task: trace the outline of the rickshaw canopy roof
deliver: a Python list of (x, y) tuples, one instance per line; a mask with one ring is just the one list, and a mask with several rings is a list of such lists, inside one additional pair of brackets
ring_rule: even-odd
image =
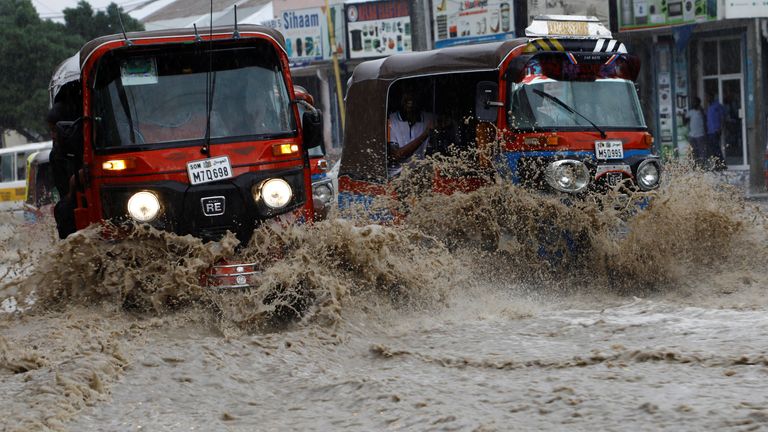
[(49, 86), (50, 104), (52, 105), (56, 96), (63, 87), (70, 82), (77, 81), (80, 79), (80, 54), (78, 53), (65, 60), (58, 66), (54, 72)]
[(498, 69), (504, 60), (514, 48), (528, 43), (530, 39), (523, 38), (513, 40), (473, 45), (451, 47), (433, 50), (400, 54), (381, 59), (364, 62), (356, 67), (350, 85), (367, 80), (391, 80), (422, 75), (446, 73), (459, 73), (464, 71), (487, 70), (493, 70)]
[[(131, 32), (127, 32), (127, 38), (133, 41), (144, 39), (173, 38), (184, 37), (196, 37), (195, 28), (179, 28), (177, 29), (168, 29), (151, 31)], [(263, 26), (250, 24), (240, 24), (237, 28), (241, 38), (245, 38), (241, 33), (261, 33), (275, 40), (284, 51), (285, 49), (285, 43), (283, 35), (275, 29)], [(88, 58), (97, 48), (106, 43), (125, 39), (122, 33), (112, 35), (104, 36), (94, 39), (86, 43), (80, 50), (80, 66), (82, 66)], [(197, 36), (206, 37), (211, 33), (215, 36), (218, 35), (233, 35), (235, 31), (234, 26), (218, 26), (211, 29), (207, 27), (197, 27)]]
[[(56, 69), (53, 74), (49, 87), (50, 101), (51, 105), (62, 87), (69, 83), (80, 79), (81, 67), (89, 57), (97, 48), (106, 43), (125, 39), (124, 34), (114, 34), (100, 37), (87, 42), (78, 53), (63, 61)], [(129, 40), (156, 38), (167, 38), (196, 36), (194, 28), (181, 28), (152, 31), (130, 32), (126, 34)], [(276, 41), (283, 50), (285, 50), (285, 43), (283, 35), (278, 31), (269, 27), (249, 24), (240, 24), (237, 29), (239, 33), (250, 33), (262, 33)], [(233, 35), (235, 30), (234, 26), (219, 26), (212, 29), (214, 35), (228, 34)], [(210, 28), (198, 28), (197, 32), (202, 37), (211, 34)]]

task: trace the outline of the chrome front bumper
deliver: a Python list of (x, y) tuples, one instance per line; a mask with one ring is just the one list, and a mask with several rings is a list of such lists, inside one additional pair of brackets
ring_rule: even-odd
[(257, 267), (257, 263), (249, 263), (245, 264), (237, 264), (215, 265), (210, 268), (204, 275), (203, 285), (207, 288), (216, 289), (235, 289), (252, 288), (259, 285), (262, 273)]

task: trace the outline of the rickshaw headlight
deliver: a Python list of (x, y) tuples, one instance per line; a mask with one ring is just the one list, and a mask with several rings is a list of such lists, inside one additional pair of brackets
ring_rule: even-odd
[(269, 179), (258, 185), (254, 185), (252, 188), (253, 199), (257, 202), (261, 199), (267, 207), (273, 209), (279, 209), (285, 207), (290, 201), (293, 195), (292, 187), (283, 179)]
[(161, 207), (159, 199), (154, 193), (147, 191), (142, 191), (136, 193), (129, 198), (127, 205), (127, 210), (131, 218), (138, 222), (144, 223), (154, 221), (160, 213)]
[(583, 162), (572, 160), (559, 160), (548, 165), (546, 169), (546, 179), (548, 184), (555, 189), (559, 191), (571, 193), (578, 193), (585, 189), (588, 185), (591, 177), (589, 170)]
[(660, 168), (658, 164), (655, 160), (645, 160), (638, 167), (636, 175), (637, 182), (642, 190), (650, 190), (658, 187), (660, 180)]
[(333, 197), (333, 193), (329, 184), (327, 183), (322, 183), (313, 185), (312, 192), (313, 190), (313, 199), (321, 202), (325, 204), (329, 204)]

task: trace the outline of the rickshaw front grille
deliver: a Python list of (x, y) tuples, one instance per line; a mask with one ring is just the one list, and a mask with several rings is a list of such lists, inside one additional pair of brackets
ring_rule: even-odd
[(209, 227), (203, 228), (199, 230), (196, 236), (205, 242), (212, 241), (217, 241), (222, 239), (226, 235), (227, 231), (237, 234), (237, 229), (233, 226), (223, 226), (219, 227)]

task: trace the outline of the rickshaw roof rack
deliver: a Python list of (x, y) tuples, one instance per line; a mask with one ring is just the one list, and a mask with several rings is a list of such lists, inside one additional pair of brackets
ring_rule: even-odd
[[(139, 41), (145, 39), (155, 39), (181, 37), (195, 37), (195, 29), (191, 28), (179, 28), (175, 29), (168, 29), (148, 31), (132, 32), (111, 35), (100, 37), (87, 42), (80, 50), (80, 65), (82, 66), (91, 54), (99, 47), (106, 43), (120, 40), (125, 41), (126, 35), (135, 45)], [(285, 43), (284, 36), (277, 30), (269, 27), (250, 24), (239, 24), (236, 29), (240, 39), (246, 38), (248, 33), (261, 33), (275, 40), (282, 49), (285, 50)], [(235, 26), (231, 25), (225, 26), (216, 26), (211, 29), (204, 27), (198, 28), (200, 34), (206, 37), (211, 33), (215, 36), (225, 35), (231, 38), (235, 31)]]
[(535, 17), (530, 25), (525, 29), (525, 35), (531, 38), (557, 38), (580, 39), (611, 39), (612, 35), (611, 31), (603, 25), (599, 19), (593, 16), (551, 15), (541, 15)]
[[(86, 43), (80, 51), (58, 65), (52, 77), (49, 87), (50, 104), (52, 105), (56, 96), (64, 85), (80, 79), (81, 66), (96, 49), (103, 44), (117, 40), (126, 40), (126, 36), (133, 41), (148, 38), (161, 38), (185, 36), (196, 36), (198, 28), (182, 28), (180, 29), (168, 29), (164, 30), (122, 33), (100, 37)], [(236, 38), (240, 39), (242, 33), (263, 33), (277, 41), (284, 51), (284, 38), (281, 33), (271, 28), (257, 25), (241, 24), (237, 26), (226, 26), (214, 27), (212, 31), (214, 35), (226, 34), (233, 35), (236, 27), (238, 34)], [(206, 35), (210, 32), (206, 31)]]

